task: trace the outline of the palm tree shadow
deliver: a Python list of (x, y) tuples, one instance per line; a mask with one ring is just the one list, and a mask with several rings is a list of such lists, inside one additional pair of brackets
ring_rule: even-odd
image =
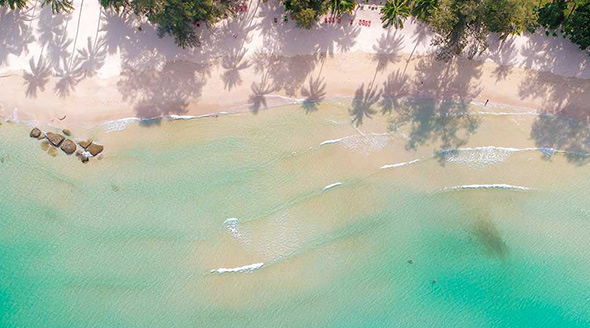
[(517, 52), (514, 42), (514, 38), (510, 37), (512, 38), (501, 40), (498, 37), (497, 40), (493, 39), (488, 48), (488, 57), (498, 64), (498, 67), (492, 73), (496, 76), (496, 81), (504, 80), (510, 74), (512, 70), (512, 66), (516, 63), (514, 58), (516, 58)]
[(24, 83), (27, 87), (25, 93), (27, 97), (36, 98), (38, 90), (43, 91), (45, 90), (45, 86), (49, 79), (51, 75), (51, 71), (41, 55), (36, 63), (35, 61), (34, 56), (30, 58), (29, 62), (31, 73), (25, 71), (23, 74)]
[(381, 113), (384, 115), (391, 114), (394, 109), (400, 106), (400, 98), (410, 95), (410, 90), (407, 83), (408, 79), (408, 76), (404, 74), (399, 70), (391, 73), (383, 84), (383, 93), (381, 103), (382, 108)]
[(70, 93), (74, 91), (78, 83), (82, 80), (83, 76), (82, 72), (80, 69), (80, 62), (77, 58), (73, 58), (72, 62), (68, 65), (66, 57), (62, 59), (62, 65), (55, 67), (56, 75), (59, 78), (54, 88), (55, 92), (60, 98), (64, 98), (70, 95)]
[(84, 78), (89, 77), (93, 77), (102, 66), (104, 65), (107, 53), (107, 48), (105, 39), (104, 35), (96, 38), (93, 43), (92, 38), (88, 37), (87, 42), (86, 48), (80, 49), (79, 48), (78, 52), (80, 63), (80, 67), (81, 73)]
[(264, 106), (264, 110), (268, 108), (266, 100), (266, 95), (270, 94), (275, 91), (275, 87), (269, 83), (267, 74), (266, 73), (262, 75), (261, 82), (257, 83), (253, 82), (251, 86), (252, 93), (249, 98), (249, 102), (251, 103), (250, 109), (252, 113), (257, 114), (261, 107)]
[[(360, 28), (356, 25), (349, 26), (348, 24), (342, 28), (341, 32), (342, 34), (337, 37), (335, 41), (337, 47), (340, 52), (349, 52), (353, 48), (356, 43), (356, 40), (360, 32)], [(352, 18), (347, 14), (343, 15), (342, 22), (344, 24)]]
[(440, 142), (440, 150), (437, 154), (440, 163), (444, 165), (449, 152), (465, 144), (470, 136), (474, 134), (479, 124), (479, 120), (475, 117), (469, 114), (467, 103), (448, 101), (437, 101), (433, 99), (427, 99), (407, 98), (400, 105), (396, 107), (396, 116), (390, 119), (389, 128), (390, 131), (396, 131), (406, 126), (410, 128), (406, 149), (411, 150), (415, 150), (420, 146), (430, 143), (435, 144)]
[(309, 82), (309, 88), (302, 87), (301, 93), (305, 98), (302, 104), (303, 109), (308, 113), (310, 112), (317, 111), (318, 107), (318, 102), (324, 99), (326, 93), (325, 91), (326, 85), (323, 78), (318, 77), (318, 78), (314, 80), (313, 77), (310, 77)]
[(374, 88), (373, 84), (369, 84), (365, 91), (365, 85), (364, 83), (355, 91), (355, 95), (352, 102), (352, 106), (349, 110), (349, 113), (352, 117), (352, 124), (357, 127), (362, 124), (365, 117), (370, 119), (377, 111), (373, 107), (379, 100), (381, 92)]
[(138, 117), (142, 119), (152, 119), (172, 114), (179, 115), (187, 113), (189, 103), (201, 96), (203, 86), (210, 70), (210, 64), (199, 64), (187, 61), (178, 60), (174, 61), (167, 61), (162, 68), (143, 70), (139, 70), (128, 67), (122, 71), (121, 78), (117, 84), (118, 90), (123, 96), (123, 100), (133, 104)]
[(64, 58), (69, 58), (71, 55), (70, 48), (73, 40), (68, 37), (67, 26), (72, 17), (71, 15), (62, 13), (54, 15), (52, 12), (50, 7), (43, 7), (40, 12), (38, 22), (37, 32), (39, 36), (39, 41), (46, 51), (48, 52), (43, 54), (51, 67), (55, 67), (60, 65)]
[(246, 49), (242, 48), (233, 48), (227, 55), (223, 56), (222, 61), (222, 66), (225, 70), (222, 75), (222, 80), (223, 78), (225, 89), (230, 90), (235, 87), (242, 84), (242, 80), (240, 75), (240, 71), (247, 68), (251, 66), (249, 61), (244, 59), (246, 53)]
[(581, 166), (590, 163), (590, 124), (586, 121), (582, 120), (578, 120), (564, 116), (556, 115), (541, 114), (533, 124), (531, 131), (531, 137), (535, 142), (536, 146), (542, 149), (543, 159), (550, 161), (558, 150), (565, 151), (565, 156), (568, 162)]
[(32, 19), (30, 12), (33, 8), (12, 10), (5, 6), (1, 6), (0, 11), (0, 65), (5, 65), (10, 54), (17, 56), (28, 52), (28, 44), (35, 40), (29, 23)]
[(382, 33), (376, 44), (372, 47), (375, 53), (373, 56), (373, 61), (377, 62), (377, 72), (385, 70), (390, 63), (394, 63), (399, 61), (400, 57), (399, 53), (403, 47), (403, 43), (404, 37), (397, 35), (397, 31), (391, 36), (388, 29), (387, 33)]
[(70, 37), (69, 39), (67, 35), (64, 28), (64, 31), (59, 34), (56, 34), (47, 44), (47, 57), (52, 67), (56, 67), (60, 65), (65, 60), (71, 57), (71, 54), (69, 50), (73, 41)]

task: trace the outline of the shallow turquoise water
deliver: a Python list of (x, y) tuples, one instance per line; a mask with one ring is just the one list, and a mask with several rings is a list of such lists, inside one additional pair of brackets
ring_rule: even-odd
[[(183, 327), (240, 326), (328, 327), (585, 327), (590, 321), (590, 217), (588, 167), (572, 164), (558, 155), (548, 162), (539, 151), (506, 152), (498, 149), (471, 150), (443, 164), (431, 155), (441, 148), (438, 139), (408, 151), (404, 130), (383, 137), (385, 122), (359, 128), (368, 134), (361, 137), (348, 123), (350, 118), (335, 109), (340, 103), (326, 103), (316, 115), (305, 115), (288, 108), (254, 117), (247, 114), (184, 122), (165, 122), (155, 127), (133, 126), (107, 135), (95, 132), (107, 146), (104, 158), (84, 165), (62, 154), (53, 159), (39, 149), (38, 141), (27, 139), (28, 127), (4, 124), (0, 129), (0, 253), (0, 323), (5, 327)], [(528, 131), (511, 118), (481, 117), (479, 131), (462, 147), (497, 146), (526, 148)], [(109, 148), (109, 140), (138, 135), (147, 140)], [(450, 189), (485, 184), (522, 186), (530, 191), (501, 188)], [(260, 269), (220, 274), (211, 270), (236, 268), (262, 262)], [(498, 129), (522, 129), (502, 141), (489, 134)], [(422, 161), (380, 171), (382, 165), (407, 162), (410, 158)], [(353, 137), (321, 146), (322, 142), (347, 136)], [(343, 183), (326, 191), (323, 187), (339, 182)]]

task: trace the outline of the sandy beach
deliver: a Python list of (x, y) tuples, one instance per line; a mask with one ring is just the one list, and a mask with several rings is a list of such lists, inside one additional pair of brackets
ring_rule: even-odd
[[(248, 12), (208, 28), (199, 27), (202, 47), (184, 50), (177, 48), (170, 38), (158, 39), (153, 27), (132, 17), (103, 11), (97, 2), (74, 1), (75, 12), (52, 18), (49, 8), (33, 7), (21, 12), (3, 9), (0, 13), (0, 42), (8, 46), (0, 53), (0, 114), (4, 119), (32, 121), (57, 127), (92, 127), (102, 122), (131, 117), (150, 118), (171, 115), (200, 115), (222, 111), (250, 111), (254, 113), (279, 104), (301, 101), (309, 102), (337, 97), (349, 97), (362, 100), (367, 108), (380, 106), (380, 100), (405, 95), (476, 102), (517, 106), (529, 111), (557, 113), (584, 119), (588, 114), (587, 105), (590, 101), (590, 58), (563, 38), (551, 38), (539, 35), (511, 37), (502, 44), (491, 37), (487, 53), (475, 60), (459, 59), (446, 63), (434, 60), (430, 43), (431, 34), (426, 27), (409, 20), (403, 29), (384, 29), (380, 26), (378, 9), (357, 8), (355, 15), (343, 17), (341, 23), (323, 23), (314, 30), (297, 30), (292, 22), (274, 22), (274, 18), (282, 18), (283, 11), (279, 4), (250, 2)], [(371, 20), (371, 26), (359, 26), (358, 19)]]

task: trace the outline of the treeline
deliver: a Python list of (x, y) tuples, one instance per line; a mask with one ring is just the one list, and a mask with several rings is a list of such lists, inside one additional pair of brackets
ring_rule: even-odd
[[(438, 58), (444, 60), (463, 54), (471, 58), (483, 52), (487, 47), (486, 39), (489, 33), (498, 33), (501, 39), (528, 31), (532, 33), (542, 28), (547, 35), (562, 36), (569, 39), (583, 50), (587, 50), (590, 45), (590, 0), (385, 0), (381, 12), (381, 20), (384, 28), (402, 28), (405, 20), (412, 17), (429, 26), (436, 35), (431, 43), (438, 48)], [(237, 13), (241, 4), (240, 0), (99, 0), (102, 6), (119, 12), (126, 11), (146, 18), (155, 25), (160, 36), (171, 35), (178, 46), (185, 48), (199, 45), (199, 39), (195, 29), (196, 24), (210, 25)], [(339, 17), (347, 13), (353, 13), (357, 5), (363, 5), (352, 0), (281, 0), (288, 15), (294, 20), (299, 28), (311, 29), (317, 25), (321, 17), (328, 14)], [(42, 6), (51, 6), (54, 13), (72, 11), (72, 0), (42, 0)], [(26, 7), (26, 0), (0, 0), (0, 6), (8, 6), (13, 9)]]

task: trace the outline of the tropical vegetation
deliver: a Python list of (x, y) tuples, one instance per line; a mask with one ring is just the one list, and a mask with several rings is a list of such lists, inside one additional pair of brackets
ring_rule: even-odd
[(72, 2), (72, 0), (43, 0), (41, 4), (41, 7), (50, 6), (53, 14), (57, 14), (61, 12), (71, 12), (74, 8)]
[[(381, 13), (381, 21), (384, 28), (403, 28), (404, 21), (411, 17), (427, 25), (436, 35), (431, 43), (438, 48), (437, 57), (442, 60), (447, 60), (459, 55), (473, 57), (483, 52), (487, 47), (487, 38), (490, 33), (497, 33), (500, 39), (504, 40), (511, 35), (542, 30), (548, 35), (558, 36), (567, 38), (584, 50), (590, 49), (590, 0), (385, 0)], [(179, 47), (194, 47), (200, 44), (195, 26), (199, 24), (209, 25), (235, 14), (238, 10), (242, 0), (99, 0), (103, 7), (118, 12), (132, 13), (145, 18), (157, 27), (157, 31), (160, 36), (171, 35)], [(314, 28), (322, 16), (328, 14), (339, 18), (346, 14), (353, 14), (358, 3), (353, 0), (279, 0), (284, 6), (288, 17), (294, 20), (297, 27), (309, 29)], [(68, 12), (72, 10), (72, 0), (42, 0), (42, 6), (50, 6), (53, 13)], [(0, 5), (15, 10), (26, 8), (28, 0), (0, 0)]]
[(382, 15), (381, 20), (383, 24), (383, 28), (388, 28), (393, 25), (396, 29), (403, 28), (403, 22), (410, 14), (410, 8), (406, 0), (387, 0), (384, 6), (381, 10)]

